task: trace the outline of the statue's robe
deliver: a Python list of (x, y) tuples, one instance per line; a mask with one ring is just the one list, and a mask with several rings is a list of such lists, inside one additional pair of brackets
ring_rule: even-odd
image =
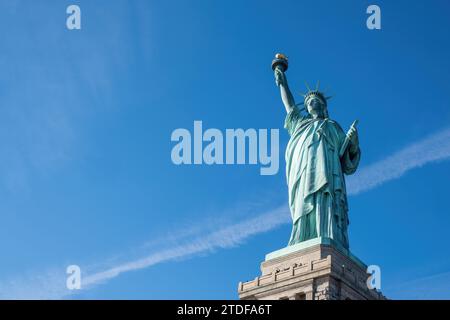
[(351, 174), (356, 171), (360, 158), (359, 146), (356, 153), (350, 154), (349, 147), (340, 160), (339, 151), (345, 139), (346, 135), (338, 123), (327, 118), (323, 119), (313, 119), (309, 114), (305, 116), (301, 115), (298, 109), (294, 108), (286, 117), (285, 126), (291, 136), (286, 151), (286, 170), (289, 193), (289, 202), (293, 225), (292, 233), (289, 241), (290, 245), (318, 237), (331, 238), (346, 248), (349, 248), (347, 228), (349, 223), (347, 198), (344, 174)]

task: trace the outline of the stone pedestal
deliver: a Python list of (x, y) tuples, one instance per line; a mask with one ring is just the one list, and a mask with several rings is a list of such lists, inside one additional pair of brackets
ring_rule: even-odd
[(366, 282), (369, 275), (366, 273), (367, 267), (347, 250), (343, 248), (339, 248), (329, 239), (317, 238), (267, 254), (265, 261), (261, 263), (261, 275), (250, 281), (239, 283), (238, 292), (240, 299), (247, 300), (251, 299), (262, 300), (279, 300), (283, 299), (296, 300), (372, 300), (387, 299), (379, 292), (368, 288)]

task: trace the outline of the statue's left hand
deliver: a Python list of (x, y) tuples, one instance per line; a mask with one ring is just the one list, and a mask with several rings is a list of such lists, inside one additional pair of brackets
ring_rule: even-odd
[(348, 133), (348, 136), (350, 140), (350, 145), (349, 150), (351, 153), (355, 153), (358, 149), (359, 145), (358, 131), (357, 131), (356, 127), (351, 127), (351, 128)]

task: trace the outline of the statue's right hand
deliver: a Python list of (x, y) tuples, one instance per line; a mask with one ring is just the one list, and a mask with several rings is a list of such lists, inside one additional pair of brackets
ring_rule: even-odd
[(282, 71), (278, 68), (276, 68), (275, 71), (275, 81), (277, 86), (281, 86), (279, 85), (283, 84), (284, 80), (284, 75)]

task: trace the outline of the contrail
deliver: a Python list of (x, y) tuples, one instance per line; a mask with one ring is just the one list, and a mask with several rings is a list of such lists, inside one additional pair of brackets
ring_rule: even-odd
[[(290, 221), (289, 210), (286, 205), (243, 221), (220, 229), (203, 236), (198, 237), (182, 245), (155, 252), (143, 258), (114, 266), (106, 270), (82, 277), (82, 289), (88, 289), (118, 276), (122, 273), (146, 268), (157, 264), (182, 258), (188, 258), (197, 254), (211, 252), (217, 249), (234, 247), (242, 243), (249, 237), (272, 230)], [(391, 155), (360, 170), (358, 174), (351, 176), (348, 180), (348, 194), (355, 195), (367, 191), (389, 181), (400, 177), (408, 171), (429, 163), (450, 158), (450, 127), (404, 148)], [(60, 295), (60, 299), (73, 293), (65, 289), (65, 293)], [(52, 292), (63, 292), (52, 288)], [(42, 298), (42, 291), (37, 290), (39, 294)], [(54, 293), (51, 297), (55, 297)]]
[(417, 142), (398, 151), (382, 160), (365, 167), (353, 176), (349, 176), (347, 180), (348, 186), (348, 194), (355, 195), (381, 185), (383, 183), (400, 177), (408, 171), (415, 168), (420, 167), (428, 163), (450, 158), (450, 127)]
[(84, 278), (82, 283), (83, 287), (88, 287), (118, 276), (121, 273), (145, 268), (160, 263), (183, 257), (185, 258), (196, 254), (211, 251), (220, 248), (230, 248), (238, 245), (251, 236), (271, 230), (289, 221), (289, 214), (285, 207), (281, 207), (244, 221), (218, 230), (202, 237), (195, 239), (184, 245), (182, 245), (154, 253), (144, 258), (126, 263)]

